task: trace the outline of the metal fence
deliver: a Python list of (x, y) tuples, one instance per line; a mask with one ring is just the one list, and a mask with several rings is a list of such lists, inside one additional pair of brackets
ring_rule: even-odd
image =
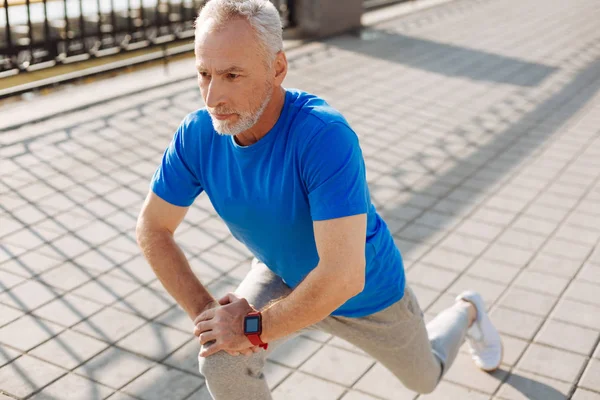
[[(83, 60), (98, 57), (179, 41), (189, 41), (194, 35), (193, 23), (199, 9), (206, 0), (0, 0), (0, 77)], [(285, 28), (293, 25), (293, 0), (271, 0), (279, 10)]]

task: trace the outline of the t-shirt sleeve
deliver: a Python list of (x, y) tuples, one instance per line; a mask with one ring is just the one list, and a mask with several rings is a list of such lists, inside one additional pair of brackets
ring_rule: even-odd
[(151, 181), (150, 187), (153, 192), (164, 200), (172, 204), (183, 207), (187, 207), (191, 205), (195, 199), (203, 190), (202, 186), (198, 178), (198, 175), (193, 166), (199, 164), (195, 158), (199, 157), (198, 144), (198, 140), (188, 131), (189, 127), (184, 121), (177, 130), (170, 144), (164, 153), (161, 163), (155, 172)]
[(331, 219), (366, 213), (369, 207), (369, 194), (366, 179), (366, 173), (364, 161), (357, 136), (345, 123), (334, 123), (328, 125), (317, 132), (307, 145), (302, 158), (302, 174), (307, 190), (312, 219), (315, 221)]

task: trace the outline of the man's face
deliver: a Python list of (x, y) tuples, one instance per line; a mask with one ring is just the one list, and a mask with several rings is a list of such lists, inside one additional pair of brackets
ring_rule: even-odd
[(270, 68), (265, 67), (265, 59), (253, 30), (247, 21), (240, 19), (230, 21), (217, 29), (212, 29), (213, 22), (209, 19), (203, 23), (202, 29), (198, 35), (196, 45), (196, 67), (198, 71), (198, 81), (202, 96), (210, 114), (215, 129), (219, 134), (236, 135), (253, 127), (259, 119), (270, 100), (273, 90), (273, 75)]

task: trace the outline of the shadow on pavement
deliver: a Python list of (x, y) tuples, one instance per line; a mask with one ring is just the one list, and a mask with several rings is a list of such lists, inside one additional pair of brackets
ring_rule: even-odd
[(514, 372), (508, 374), (508, 379), (504, 382), (505, 386), (508, 386), (516, 391), (525, 398), (533, 400), (565, 400), (569, 398), (567, 395), (548, 385), (539, 381), (518, 374)]
[(387, 30), (375, 28), (370, 28), (362, 31), (360, 35), (363, 45), (354, 38), (349, 40), (345, 37), (328, 41), (328, 45), (348, 51), (355, 52), (371, 57), (393, 62), (412, 68), (424, 70), (449, 77), (461, 77), (479, 81), (507, 84), (526, 87), (536, 87), (558, 68), (479, 50), (401, 34)]

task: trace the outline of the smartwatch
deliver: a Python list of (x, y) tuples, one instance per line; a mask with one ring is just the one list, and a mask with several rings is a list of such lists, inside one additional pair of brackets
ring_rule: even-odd
[(262, 316), (260, 312), (249, 312), (244, 318), (244, 333), (251, 343), (260, 347), (266, 350), (269, 344), (263, 342), (260, 338), (260, 334), (262, 333)]

